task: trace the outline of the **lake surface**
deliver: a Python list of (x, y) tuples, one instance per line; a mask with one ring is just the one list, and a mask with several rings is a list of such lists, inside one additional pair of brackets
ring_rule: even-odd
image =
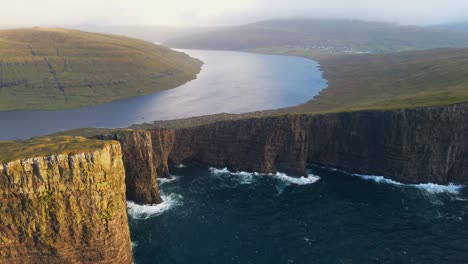
[(224, 170), (214, 170), (193, 165), (183, 168), (172, 168), (173, 174), (178, 175), (172, 182), (162, 181), (160, 187), (165, 199), (163, 204), (155, 206), (139, 206), (129, 203), (129, 217), (136, 264), (152, 263), (169, 264), (185, 263), (224, 264), (237, 263), (241, 264), (312, 263), (322, 264), (339, 263), (359, 264), (382, 263), (443, 264), (467, 263), (468, 257), (468, 191), (457, 186), (417, 185), (403, 185), (378, 177), (354, 176), (346, 173), (318, 167), (310, 167), (311, 178), (307, 180), (288, 177), (284, 175), (263, 176), (244, 173), (231, 174)]
[(327, 86), (327, 82), (323, 78), (317, 62), (305, 58), (223, 51), (183, 50), (185, 52), (204, 61), (202, 70), (197, 79), (177, 88), (150, 95), (126, 99), (106, 104), (77, 109), (53, 111), (8, 111), (0, 112), (0, 140), (23, 139), (71, 129), (86, 127), (99, 127), (112, 128), (125, 127), (135, 124), (150, 122), (157, 120), (165, 120), (220, 113), (241, 113), (286, 107), (301, 104), (311, 99)]

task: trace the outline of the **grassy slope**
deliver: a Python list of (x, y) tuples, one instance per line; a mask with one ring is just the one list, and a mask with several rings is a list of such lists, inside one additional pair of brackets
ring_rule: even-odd
[(201, 62), (186, 55), (151, 43), (125, 37), (84, 32), (73, 30), (35, 28), (31, 29), (0, 30), (0, 110), (25, 109), (54, 109), (78, 107), (108, 102), (128, 97), (148, 94), (176, 87), (194, 78), (200, 69)]
[(324, 71), (325, 77), (329, 82), (328, 87), (312, 100), (305, 104), (297, 107), (276, 111), (283, 113), (289, 112), (312, 113), (320, 113), (365, 110), (378, 110), (408, 108), (443, 105), (468, 102), (468, 49), (435, 49), (433, 50), (405, 52), (388, 54), (337, 55), (332, 56), (296, 50), (270, 50), (271, 53), (295, 55), (307, 57), (319, 60)]
[(18, 159), (37, 157), (54, 154), (62, 154), (79, 153), (104, 147), (108, 142), (104, 141), (88, 139), (81, 137), (62, 136), (58, 137), (46, 137), (38, 138), (22, 141), (0, 141), (0, 163)]
[(174, 47), (207, 49), (250, 50), (262, 48), (282, 48), (289, 47), (312, 49), (330, 52), (388, 52), (448, 47), (468, 47), (468, 33), (457, 33), (435, 28), (427, 28), (412, 26), (399, 26), (394, 24), (358, 21), (341, 20), (293, 19), (291, 20), (276, 20), (264, 21), (251, 24), (195, 34), (188, 36), (171, 39), (165, 43)]

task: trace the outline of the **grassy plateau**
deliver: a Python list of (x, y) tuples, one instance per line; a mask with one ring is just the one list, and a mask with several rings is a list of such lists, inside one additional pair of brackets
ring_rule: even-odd
[(65, 154), (78, 153), (98, 149), (106, 146), (110, 142), (88, 139), (83, 137), (63, 136), (58, 136), (56, 137), (43, 137), (22, 141), (0, 141), (0, 163), (6, 162), (19, 159), (37, 157), (54, 154)]

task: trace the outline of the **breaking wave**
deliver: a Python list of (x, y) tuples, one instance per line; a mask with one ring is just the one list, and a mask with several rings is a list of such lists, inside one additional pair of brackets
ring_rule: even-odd
[(159, 183), (161, 184), (173, 182), (179, 179), (181, 177), (174, 175), (170, 175), (170, 178), (158, 178)]
[(425, 191), (431, 193), (437, 194), (438, 193), (446, 193), (457, 194), (466, 186), (462, 185), (459, 185), (451, 183), (447, 185), (443, 185), (432, 183), (411, 184), (407, 184), (392, 180), (384, 177), (385, 176), (366, 175), (351, 173), (344, 170), (337, 169), (337, 168), (321, 166), (316, 166), (320, 168), (325, 169), (332, 171), (336, 171), (350, 175), (358, 177), (365, 180), (369, 180), (378, 183), (388, 184), (403, 187), (409, 187), (414, 188)]
[(363, 175), (357, 174), (350, 174), (365, 180), (371, 180), (378, 183), (382, 183), (405, 187), (411, 187), (415, 188), (432, 193), (449, 193), (456, 194), (460, 192), (464, 187), (463, 185), (457, 185), (451, 183), (447, 185), (441, 185), (432, 183), (412, 184), (406, 184), (389, 179), (382, 176)]
[(299, 177), (301, 178), (293, 177), (289, 176), (283, 173), (279, 173), (273, 174), (273, 176), (283, 181), (294, 184), (299, 185), (303, 185), (312, 184), (316, 182), (321, 178), (317, 176), (312, 174), (309, 174), (308, 177)]
[(247, 184), (251, 183), (255, 180), (255, 176), (271, 176), (284, 182), (289, 184), (302, 185), (312, 184), (318, 181), (320, 177), (309, 173), (308, 177), (295, 177), (289, 176), (284, 173), (277, 172), (276, 174), (268, 173), (270, 174), (264, 174), (256, 172), (251, 173), (247, 172), (230, 172), (227, 168), (219, 169), (211, 167), (209, 170), (211, 174), (218, 175), (228, 174), (238, 176), (241, 184)]
[(179, 206), (183, 204), (182, 200), (182, 196), (177, 194), (173, 194), (167, 195), (161, 194), (163, 202), (159, 204), (147, 205), (141, 205), (137, 204), (132, 201), (127, 201), (127, 211), (129, 216), (133, 219), (146, 219), (157, 216), (167, 211), (174, 207)]
[(227, 174), (231, 174), (231, 173), (227, 168), (219, 169), (212, 167), (209, 168), (210, 173), (211, 173), (215, 175)]

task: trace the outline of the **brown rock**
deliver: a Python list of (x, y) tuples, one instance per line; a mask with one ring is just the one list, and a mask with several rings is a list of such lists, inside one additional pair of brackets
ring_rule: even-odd
[(468, 103), (449, 106), (383, 111), (366, 111), (319, 115), (298, 115), (225, 121), (194, 127), (173, 129), (163, 128), (151, 129), (152, 137), (166, 142), (155, 144), (153, 139), (153, 151), (158, 154), (160, 170), (167, 171), (167, 163), (177, 164), (189, 160), (216, 167), (227, 167), (232, 171), (283, 172), (293, 175), (306, 175), (306, 163), (313, 163), (347, 170), (363, 174), (384, 176), (401, 182), (410, 183), (430, 182), (444, 184), (451, 183), (468, 184), (468, 115)]
[[(138, 204), (155, 204), (163, 202), (158, 191), (157, 173), (156, 175), (157, 167), (154, 165), (152, 135), (149, 131), (131, 131), (122, 133), (98, 136), (99, 139), (106, 140), (116, 140), (121, 143), (124, 167), (125, 167), (127, 192), (126, 190), (127, 199), (133, 201)], [(155, 152), (160, 155), (163, 148), (161, 148), (161, 151)]]
[(119, 142), (109, 142), (104, 148), (80, 154), (62, 154), (11, 161), (0, 165), (0, 263), (132, 263), (132, 254), (126, 210), (124, 177), (125, 177)]

